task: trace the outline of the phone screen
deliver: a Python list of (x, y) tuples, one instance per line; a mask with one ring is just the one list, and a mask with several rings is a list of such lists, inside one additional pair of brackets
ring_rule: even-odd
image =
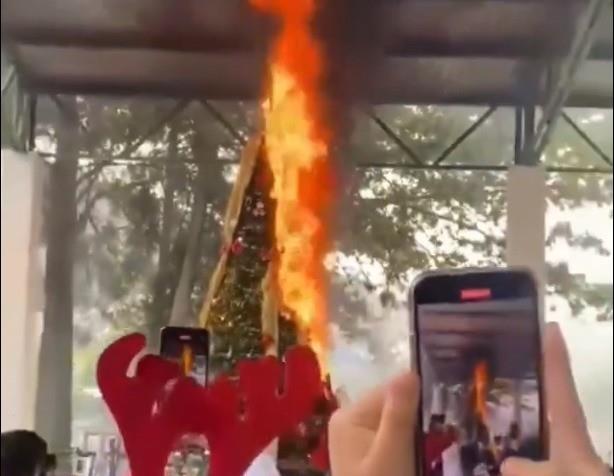
[(540, 327), (536, 288), (530, 274), (518, 271), (495, 271), (461, 274), (433, 275), (422, 278), (414, 288), (414, 332), (417, 364), (422, 380), (421, 423), (418, 453), (424, 476), (499, 476), (501, 463), (508, 457), (517, 456), (538, 459), (544, 455), (543, 443)]
[(165, 327), (161, 332), (161, 347), (160, 352), (161, 356), (178, 363), (182, 368), (184, 375), (194, 378), (199, 384), (204, 386), (207, 384), (208, 376), (209, 335), (207, 330), (203, 329), (176, 327)]

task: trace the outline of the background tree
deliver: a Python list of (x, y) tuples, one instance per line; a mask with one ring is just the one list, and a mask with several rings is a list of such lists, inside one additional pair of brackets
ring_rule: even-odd
[(49, 174), (48, 181), (46, 218), (44, 226), (47, 247), (45, 273), (45, 302), (39, 358), (35, 422), (36, 428), (54, 451), (65, 451), (70, 447), (71, 439), (70, 425), (72, 418), (70, 397), (72, 385), (73, 337), (73, 274), (74, 250), (77, 236), (76, 221), (77, 170), (78, 164), (78, 114), (74, 98), (63, 98), (57, 101), (62, 110), (57, 126), (57, 159)]

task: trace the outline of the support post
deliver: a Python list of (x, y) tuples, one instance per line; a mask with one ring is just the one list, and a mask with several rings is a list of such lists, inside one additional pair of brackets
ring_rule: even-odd
[(547, 175), (545, 167), (540, 164), (540, 156), (532, 149), (535, 133), (535, 105), (530, 103), (517, 107), (516, 114), (515, 147), (514, 165), (509, 169), (507, 177), (507, 206), (506, 253), (508, 266), (524, 267), (531, 270), (537, 282), (540, 316), (543, 317), (545, 293), (547, 278), (545, 255), (545, 245), (546, 237), (545, 224), (546, 202), (546, 183)]
[(33, 429), (40, 334), (42, 330), (41, 314), (42, 306), (42, 273), (39, 256), (39, 240), (41, 205), (40, 194), (43, 170), (42, 162), (35, 157), (3, 149), (1, 160), (1, 219), (2, 223), (1, 242), (1, 287), (2, 293), (1, 318), (1, 431), (17, 429)]
[(537, 281), (540, 315), (543, 315), (545, 288), (547, 283), (545, 253), (546, 174), (542, 166), (515, 165), (509, 169), (507, 188), (507, 262), (509, 266), (516, 266), (528, 268), (533, 272)]

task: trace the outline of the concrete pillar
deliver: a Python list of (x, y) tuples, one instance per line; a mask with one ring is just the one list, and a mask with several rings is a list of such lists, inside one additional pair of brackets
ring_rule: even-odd
[(2, 150), (1, 155), (1, 304), (1, 430), (22, 429), (33, 429), (39, 347), (42, 328), (42, 263), (39, 241), (41, 210), (42, 163), (37, 157), (8, 150)]
[(507, 262), (509, 266), (520, 266), (528, 268), (534, 273), (538, 283), (539, 303), (541, 315), (543, 316), (545, 287), (547, 283), (545, 251), (546, 173), (542, 166), (514, 166), (509, 169), (507, 188), (507, 227), (506, 231), (507, 243)]

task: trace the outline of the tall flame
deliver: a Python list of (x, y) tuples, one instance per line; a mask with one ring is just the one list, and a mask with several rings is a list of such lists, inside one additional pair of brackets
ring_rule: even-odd
[(326, 298), (326, 273), (324, 259), (329, 247), (327, 216), (330, 212), (332, 173), (329, 157), (330, 132), (325, 118), (323, 88), (324, 58), (322, 46), (314, 37), (311, 25), (317, 7), (316, 0), (251, 0), (256, 7), (280, 17), (281, 25), (269, 54), (269, 92), (263, 104), (266, 155), (273, 176), (272, 197), (276, 202), (275, 241), (278, 254), (277, 282), (282, 304), (289, 317), (295, 321), (303, 340), (308, 342), (319, 358), (322, 368), (326, 368), (328, 340)]
[(488, 389), (488, 368), (486, 362), (480, 361), (474, 369), (475, 404), (475, 409), (476, 415), (482, 423), (486, 423), (486, 405)]
[(184, 345), (182, 348), (181, 361), (182, 369), (184, 375), (190, 375), (192, 370), (194, 357), (192, 348), (188, 345)]

